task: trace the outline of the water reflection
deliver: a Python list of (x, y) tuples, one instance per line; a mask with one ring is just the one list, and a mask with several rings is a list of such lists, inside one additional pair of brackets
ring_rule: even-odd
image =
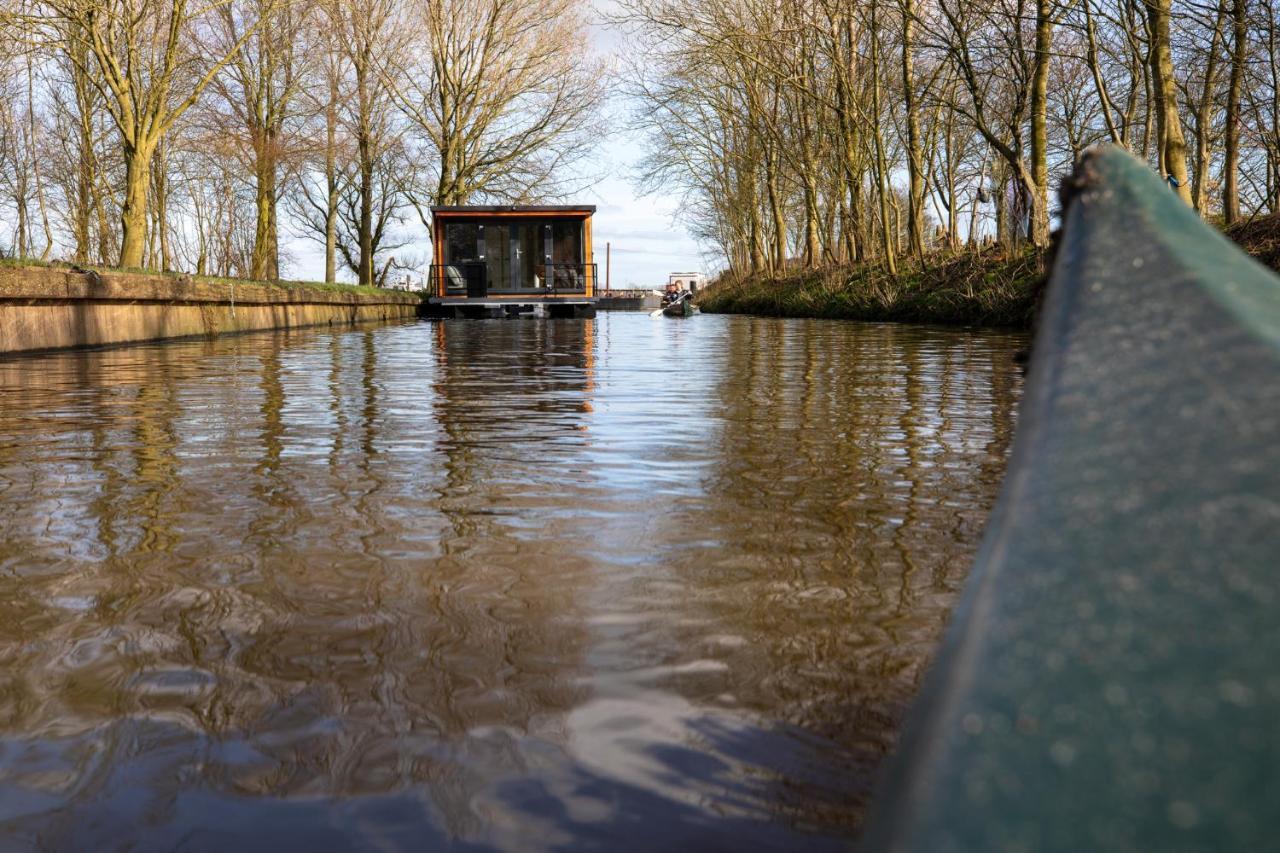
[[(709, 387), (692, 380), (663, 398), (683, 411), (678, 432), (662, 425), (666, 406), (651, 417), (650, 429), (670, 439), (642, 454), (665, 463), (621, 510), (633, 516), (610, 532), (607, 559), (637, 567), (629, 594), (599, 604), (595, 614), (616, 624), (618, 657), (601, 678), (617, 682), (628, 669), (625, 650), (639, 649), (635, 682), (678, 694), (699, 709), (770, 722), (770, 734), (748, 734), (768, 757), (752, 756), (757, 765), (779, 770), (769, 791), (756, 792), (757, 805), (806, 828), (857, 827), (876, 765), (893, 741), (894, 732), (962, 581), (1005, 462), (1018, 379), (1008, 359), (1012, 339), (998, 335), (959, 335), (899, 327), (741, 320), (728, 323), (711, 346), (677, 357), (709, 368), (720, 378)], [(791, 749), (779, 749), (779, 731), (792, 737)], [(741, 734), (731, 754), (747, 754)]]
[(681, 324), (616, 313), (590, 321), (420, 323), (343, 332), (301, 332), (0, 360), (0, 837), (5, 843), (87, 848), (134, 838), (149, 846), (462, 846), (501, 848), (841, 845), (855, 832), (870, 781), (960, 585), (1004, 466), (1019, 383), (1010, 359), (1017, 335), (705, 317)]

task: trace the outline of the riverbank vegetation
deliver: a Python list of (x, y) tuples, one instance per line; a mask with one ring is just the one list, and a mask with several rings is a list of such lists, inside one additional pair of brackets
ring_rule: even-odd
[(0, 270), (28, 270), (61, 269), (69, 272), (149, 276), (157, 276), (177, 282), (208, 284), (247, 285), (288, 290), (317, 290), (347, 294), (359, 294), (375, 296), (387, 296), (387, 289), (379, 287), (329, 283), (302, 280), (264, 279), (260, 280), (184, 273), (176, 271), (160, 271), (141, 268), (125, 268), (75, 264), (63, 261), (41, 261), (37, 259), (0, 257)]
[[(775, 316), (993, 326), (1026, 327), (1032, 323), (1046, 276), (1043, 253), (1031, 245), (1011, 251), (993, 244), (980, 249), (929, 253), (923, 263), (907, 258), (894, 275), (876, 263), (837, 264), (810, 271), (797, 265), (779, 275), (726, 272), (697, 298), (702, 311), (713, 313), (737, 313)], [(1225, 229), (1225, 235), (1256, 260), (1280, 274), (1280, 213), (1244, 219)]]
[(171, 0), (0, 0), (0, 255), (262, 280), (279, 278), (288, 261), (287, 238), (310, 242), (324, 255), (324, 281), (333, 283), (343, 271), (362, 285), (387, 283), (402, 270), (421, 270), (426, 258), (413, 256), (409, 241), (422, 238), (432, 204), (516, 202), (560, 196), (581, 184), (574, 168), (599, 137), (604, 65), (590, 52), (584, 0), (221, 0), (208, 4)]
[(742, 313), (777, 316), (1019, 327), (1029, 326), (1043, 277), (1038, 252), (1030, 246), (1011, 253), (993, 245), (981, 251), (929, 255), (927, 264), (905, 259), (894, 275), (878, 264), (835, 265), (815, 270), (799, 268), (777, 276), (725, 274), (699, 297), (701, 310), (711, 313)]
[(1226, 228), (1226, 235), (1256, 260), (1280, 274), (1280, 214), (1271, 214), (1242, 220)]
[[(726, 286), (708, 298), (708, 306), (751, 305), (762, 310), (835, 312), (900, 313), (905, 295), (936, 286), (938, 294), (920, 293), (920, 305), (957, 305), (962, 317), (985, 315), (971, 303), (971, 268), (1005, 281), (1001, 271), (1049, 245), (1051, 191), (1090, 145), (1107, 141), (1127, 148), (1168, 179), (1171, 190), (1206, 217), (1231, 225), (1255, 214), (1275, 211), (1280, 200), (1280, 26), (1269, 1), (1229, 0), (1207, 5), (1180, 0), (821, 0), (628, 0), (629, 22), (652, 49), (631, 72), (631, 86), (643, 105), (635, 120), (653, 141), (644, 165), (647, 186), (683, 192), (683, 216), (724, 261)], [(1010, 316), (1025, 308), (1026, 293), (1002, 287), (992, 297), (1009, 296)], [(832, 288), (843, 296), (828, 304), (815, 296)]]

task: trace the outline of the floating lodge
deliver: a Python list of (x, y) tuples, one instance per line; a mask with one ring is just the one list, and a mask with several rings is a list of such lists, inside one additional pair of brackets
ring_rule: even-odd
[(548, 316), (591, 316), (595, 313), (597, 271), (592, 259), (591, 220), (595, 206), (522, 205), (518, 206), (438, 206), (432, 208), (435, 263), (430, 267), (431, 314), (450, 317), (493, 317), (529, 313)]

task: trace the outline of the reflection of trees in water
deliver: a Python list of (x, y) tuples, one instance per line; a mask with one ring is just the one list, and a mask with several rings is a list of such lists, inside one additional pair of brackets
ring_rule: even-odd
[[(557, 715), (573, 702), (572, 663), (580, 654), (571, 594), (563, 582), (572, 575), (576, 554), (549, 577), (542, 553), (561, 544), (525, 541), (520, 526), (521, 478), (496, 468), (511, 461), (482, 439), (488, 429), (519, 445), (519, 395), (548, 395), (507, 376), (501, 385), (484, 367), (459, 356), (451, 366), (438, 359), (434, 416), (442, 434), (431, 460), (401, 455), (387, 445), (381, 388), (422, 375), (421, 352), (400, 353), (393, 367), (383, 363), (383, 336), (366, 334), (337, 384), (329, 373), (330, 411), (344, 411), (354, 443), (327, 453), (325, 480), (356, 517), (334, 520), (345, 548), (318, 567), (312, 560), (288, 590), (296, 610), (277, 633), (259, 631), (242, 658), (254, 673), (307, 685), (309, 710), (301, 718), (333, 718), (342, 733), (268, 751), (278, 767), (263, 790), (304, 790), (319, 783), (329, 793), (386, 791), (426, 783), (451, 830), (465, 834), (478, 828), (468, 801), (495, 775), (518, 771), (524, 761), (518, 739), (499, 732), (553, 734)], [(564, 358), (556, 345), (515, 353), (521, 369), (535, 375)], [(466, 418), (480, 388), (507, 395), (489, 420)], [(532, 410), (562, 417), (564, 406), (576, 407), (569, 394), (564, 402), (529, 399)], [(428, 535), (432, 539), (425, 553), (409, 557), (396, 551)], [(580, 378), (555, 378), (556, 393), (582, 388)], [(315, 497), (318, 486), (309, 483), (303, 497)], [(514, 415), (508, 430), (494, 422)], [(314, 538), (315, 531), (299, 531), (299, 538)], [(293, 470), (294, 483), (307, 482)]]
[[(0, 465), (0, 481), (11, 481), (15, 472), (26, 471), (22, 488), (7, 489), (0, 500), (0, 554), (12, 555), (12, 569), (0, 578), (0, 660), (4, 661), (0, 698), (0, 731), (6, 736), (51, 726), (66, 735), (83, 731), (107, 708), (117, 710), (135, 705), (121, 698), (129, 690), (153, 691), (155, 683), (130, 682), (129, 675), (155, 661), (159, 646), (182, 647), (182, 626), (137, 619), (139, 605), (166, 588), (165, 569), (184, 540), (177, 520), (185, 507), (179, 458), (179, 377), (164, 352), (136, 349), (59, 354), (10, 362), (1, 380), (6, 405), (0, 409), (0, 430), (10, 451)], [(56, 750), (45, 749), (31, 769), (50, 772), (43, 762), (57, 765)]]
[(331, 469), (336, 469), (340, 464), (345, 444), (349, 421), (344, 408), (341, 404), (341, 392), (343, 375), (342, 344), (343, 336), (334, 334), (326, 337), (329, 360), (329, 365), (327, 373), (327, 389), (329, 400), (328, 410), (332, 419), (331, 447), (328, 457), (328, 463)]
[(0, 481), (8, 484), (0, 493), (0, 513), (6, 522), (1, 547), (20, 560), (16, 573), (44, 575), (34, 568), (63, 568), (76, 561), (103, 565), (122, 555), (166, 554), (183, 538), (172, 523), (182, 504), (176, 420), (182, 415), (176, 380), (163, 352), (110, 350), (94, 353), (62, 353), (7, 362), (0, 378), (0, 392), (6, 404), (0, 408)]
[[(197, 345), (77, 354), (93, 367), (74, 376), (55, 358), (58, 382), (26, 394), (28, 420), (18, 429), (8, 404), (0, 415), (0, 434), (18, 436), (0, 459), (0, 476), (27, 472), (21, 486), (0, 492), (0, 508), (65, 505), (84, 515), (63, 528), (27, 529), (4, 522), (0, 559), (32, 569), (22, 550), (38, 542), (45, 579), (0, 579), (0, 654), (7, 663), (0, 698), (0, 738), (29, 737), (57, 722), (58, 737), (41, 737), (31, 773), (58, 770), (76, 785), (50, 791), (49, 808), (107, 803), (125, 775), (134, 796), (107, 825), (173, 820), (167, 792), (200, 782), (218, 791), (273, 796), (371, 794), (424, 786), (449, 832), (466, 835), (480, 831), (471, 801), (484, 785), (527, 766), (530, 739), (556, 741), (562, 713), (582, 695), (574, 673), (585, 643), (575, 595), (589, 575), (573, 534), (576, 480), (546, 469), (582, 438), (589, 398), (589, 337), (581, 323), (489, 324), (489, 337), (438, 342), (436, 373), (424, 370), (423, 331), (248, 337)], [(399, 389), (427, 380), (435, 386), (434, 409), (404, 414)], [(30, 431), (53, 428), (76, 452), (52, 462)], [(433, 417), (439, 430), (433, 450), (420, 449)], [(83, 592), (84, 605), (60, 599)]]
[[(756, 320), (728, 326), (725, 378), (719, 392), (723, 413), (717, 469), (708, 483), (708, 512), (700, 518), (666, 518), (662, 538), (719, 543), (716, 549), (673, 549), (674, 570), (687, 586), (684, 607), (709, 613), (718, 629), (734, 633), (729, 643), (691, 642), (690, 658), (718, 658), (729, 665), (724, 678), (706, 680), (707, 699), (731, 687), (735, 702), (825, 736), (846, 749), (848, 787), (840, 797), (866, 798), (877, 761), (886, 752), (963, 581), (1003, 470), (1017, 388), (1011, 342), (1000, 337), (884, 326)], [(856, 820), (846, 799), (822, 801), (833, 794), (783, 779), (796, 789), (778, 799), (795, 807), (797, 819)]]
[[(417, 810), (405, 818), (471, 837), (485, 832), (474, 801), (504, 776), (528, 773), (525, 805), (557, 830), (572, 821), (555, 809), (590, 798), (606, 814), (618, 801), (711, 829), (710, 813), (726, 803), (742, 816), (763, 803), (803, 825), (831, 826), (863, 792), (965, 570), (1002, 467), (1018, 384), (999, 338), (757, 320), (726, 324), (717, 406), (724, 413), (710, 449), (674, 430), (656, 438), (672, 458), (612, 492), (583, 460), (609, 458), (586, 428), (608, 422), (592, 416), (594, 324), (576, 322), (442, 323), (407, 330), (240, 338), (49, 359), (0, 412), (0, 738), (25, 750), (6, 768), (46, 792), (30, 823), (69, 803), (67, 826), (181, 825), (193, 799), (230, 822), (307, 808), (315, 821), (327, 796), (413, 791)], [(583, 761), (569, 769), (556, 747), (569, 730), (617, 747), (619, 716), (601, 706), (610, 700), (651, 726), (632, 729), (656, 779), (681, 778), (685, 791), (713, 793), (679, 813), (656, 787), (627, 791), (628, 779)], [(604, 648), (592, 605), (635, 618), (630, 649)], [(762, 802), (746, 773), (798, 757), (794, 742), (813, 742), (814, 764), (780, 771)], [(618, 696), (587, 695), (600, 671), (635, 679)], [(749, 711), (796, 724), (751, 729)], [(623, 446), (610, 458), (632, 462), (646, 451)], [(654, 506), (650, 485), (673, 497), (673, 507)], [(718, 422), (713, 407), (679, 424)], [(646, 665), (643, 673), (608, 672), (613, 663)], [(602, 822), (598, 840), (615, 840), (618, 823)]]

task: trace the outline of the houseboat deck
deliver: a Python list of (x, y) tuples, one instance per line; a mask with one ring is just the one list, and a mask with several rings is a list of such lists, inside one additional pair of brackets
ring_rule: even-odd
[(496, 318), (524, 315), (546, 317), (590, 317), (595, 315), (598, 299), (579, 296), (545, 296), (529, 299), (513, 296), (494, 296), (482, 298), (454, 297), (432, 297), (427, 300), (426, 316), (448, 318)]

